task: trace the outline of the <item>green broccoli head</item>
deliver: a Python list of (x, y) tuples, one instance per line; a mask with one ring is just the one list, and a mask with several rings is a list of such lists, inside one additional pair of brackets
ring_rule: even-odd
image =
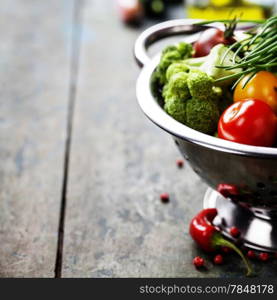
[(171, 50), (173, 51), (167, 52), (163, 55), (159, 64), (158, 68), (165, 73), (170, 64), (179, 60), (181, 60), (182, 57), (180, 53), (176, 50)]
[(166, 79), (169, 80), (170, 80), (171, 76), (180, 72), (187, 72), (189, 71), (189, 67), (182, 61), (178, 62), (176, 62), (171, 64), (168, 68), (166, 72)]
[(203, 100), (195, 97), (188, 100), (186, 106), (186, 125), (194, 129), (207, 134), (214, 134), (216, 130), (220, 115), (217, 105), (214, 101), (210, 100)]
[(176, 120), (184, 124), (186, 123), (186, 101), (183, 100), (179, 98), (168, 98), (164, 106), (164, 110), (171, 116)]
[(184, 42), (180, 42), (176, 45), (170, 45), (164, 48), (162, 52), (162, 57), (166, 54), (170, 52), (172, 52), (176, 50), (178, 51), (182, 58), (183, 59), (189, 58), (192, 57), (193, 49), (192, 45), (188, 43)]
[(193, 52), (193, 48), (191, 44), (185, 42), (181, 42), (176, 46), (179, 53), (181, 54), (183, 60), (184, 59), (192, 57)]
[(161, 59), (156, 71), (160, 81), (160, 84), (165, 84), (166, 82), (166, 72), (168, 67), (174, 62), (181, 60), (181, 56), (179, 52), (176, 50), (171, 50), (173, 51), (166, 52), (166, 53), (162, 55)]
[(168, 45), (170, 46), (166, 46), (162, 51), (162, 57), (167, 53), (177, 50), (177, 47), (174, 45)]
[(167, 69), (172, 63), (180, 61), (187, 58), (191, 57), (192, 55), (193, 50), (191, 45), (184, 42), (182, 42), (176, 45), (172, 45), (165, 48), (162, 52), (160, 62), (155, 72), (160, 84), (165, 84), (166, 82), (166, 73)]
[(179, 72), (171, 76), (169, 82), (164, 86), (163, 91), (163, 96), (166, 102), (168, 98), (178, 98), (184, 100), (191, 98), (187, 83), (188, 77), (188, 73), (183, 72)]
[(198, 70), (192, 69), (188, 77), (187, 83), (191, 96), (200, 99), (208, 99), (213, 97), (213, 79), (205, 73)]

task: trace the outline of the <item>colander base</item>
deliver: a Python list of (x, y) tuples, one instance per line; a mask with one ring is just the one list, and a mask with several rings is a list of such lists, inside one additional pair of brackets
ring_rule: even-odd
[[(217, 226), (223, 235), (241, 245), (255, 250), (270, 252), (277, 252), (277, 219), (266, 219), (255, 214), (249, 209), (235, 203), (231, 200), (225, 198), (209, 187), (204, 197), (204, 208), (217, 208), (218, 214), (213, 223)], [(229, 233), (231, 227), (236, 226), (240, 230), (240, 235), (238, 239), (234, 239)]]

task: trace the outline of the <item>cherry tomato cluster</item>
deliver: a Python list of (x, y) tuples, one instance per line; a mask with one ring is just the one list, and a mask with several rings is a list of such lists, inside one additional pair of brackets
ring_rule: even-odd
[(227, 140), (239, 143), (256, 146), (272, 147), (276, 143), (277, 129), (277, 119), (276, 115), (277, 111), (277, 77), (272, 73), (265, 71), (259, 71), (253, 78), (249, 80), (249, 75), (245, 76), (236, 87), (234, 93), (234, 104), (227, 108), (221, 117), (218, 126), (218, 137)]
[[(258, 146), (271, 147), (275, 144), (277, 136), (277, 76), (271, 72), (265, 71), (260, 71), (253, 76), (251, 73), (243, 77), (236, 86), (233, 96), (234, 104), (227, 108), (221, 117), (218, 126), (218, 137), (227, 140), (243, 144)], [(211, 28), (204, 31), (194, 45), (194, 57), (200, 57), (208, 55), (214, 46), (221, 43), (227, 45), (234, 43), (233, 28), (227, 28), (223, 31), (217, 28)]]

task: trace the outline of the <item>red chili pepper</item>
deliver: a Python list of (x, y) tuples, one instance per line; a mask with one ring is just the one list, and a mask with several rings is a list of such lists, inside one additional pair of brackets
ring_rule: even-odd
[(239, 195), (239, 191), (236, 185), (222, 183), (217, 186), (217, 190), (222, 196), (227, 197), (227, 198), (231, 196), (235, 196)]
[(218, 248), (224, 246), (228, 247), (235, 251), (242, 259), (247, 269), (247, 277), (252, 273), (252, 269), (248, 261), (241, 251), (231, 242), (223, 238), (219, 231), (212, 225), (212, 221), (213, 221), (217, 214), (217, 210), (214, 208), (209, 208), (203, 210), (193, 218), (190, 224), (190, 235), (195, 241), (204, 251), (211, 252), (215, 251)]

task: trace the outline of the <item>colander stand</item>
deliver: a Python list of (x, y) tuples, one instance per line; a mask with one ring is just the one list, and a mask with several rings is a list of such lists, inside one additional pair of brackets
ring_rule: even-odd
[[(217, 208), (218, 214), (214, 221), (214, 225), (219, 229), (224, 236), (248, 248), (261, 251), (272, 252), (277, 252), (277, 219), (264, 216), (264, 215), (255, 213), (249, 209), (242, 206), (234, 202), (230, 199), (225, 198), (213, 189), (208, 188), (204, 197), (203, 204), (204, 208)], [(240, 236), (237, 238), (232, 237), (229, 232), (230, 228), (234, 226), (240, 230)]]

